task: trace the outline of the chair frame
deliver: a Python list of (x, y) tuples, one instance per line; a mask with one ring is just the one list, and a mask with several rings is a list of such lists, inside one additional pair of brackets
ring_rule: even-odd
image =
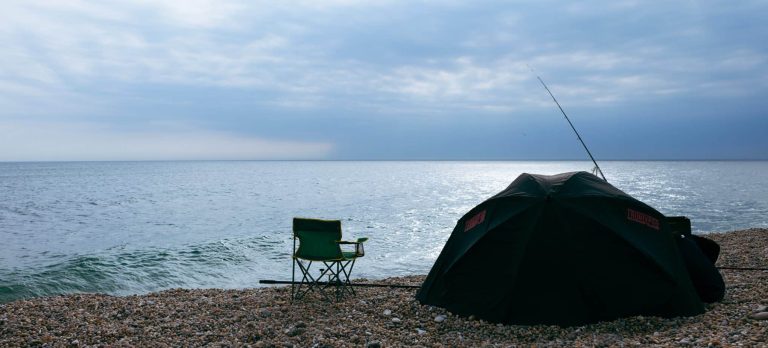
[[(350, 276), (354, 267), (357, 258), (364, 256), (363, 244), (368, 238), (358, 238), (357, 242), (338, 240), (333, 241), (338, 249), (337, 255), (330, 257), (308, 257), (297, 253), (301, 247), (297, 248), (297, 239), (301, 244), (301, 237), (297, 232), (296, 223), (310, 221), (322, 224), (338, 224), (339, 231), (337, 235), (341, 236), (341, 222), (337, 220), (324, 220), (300, 218), (294, 218), (293, 236), (292, 271), (292, 280), (291, 297), (292, 301), (301, 299), (310, 292), (318, 292), (326, 301), (339, 301), (347, 295), (356, 295), (355, 291), (350, 280)], [(355, 253), (342, 252), (342, 245), (355, 245)], [(317, 263), (325, 268), (318, 268), (319, 274), (315, 276), (311, 273), (313, 263)], [(297, 264), (301, 275), (300, 281), (296, 282), (296, 272)], [(304, 230), (305, 233), (312, 230)], [(322, 280), (327, 277), (327, 281)], [(333, 292), (331, 297), (331, 287)]]

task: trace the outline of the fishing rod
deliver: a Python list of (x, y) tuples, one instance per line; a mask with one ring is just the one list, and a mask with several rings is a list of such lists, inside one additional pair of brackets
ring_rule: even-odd
[[(403, 288), (414, 289), (421, 288), (421, 286), (415, 285), (391, 284), (381, 284), (359, 283), (351, 283), (329, 282), (320, 281), (318, 282), (312, 282), (308, 284), (311, 284), (321, 285), (328, 286), (342, 286), (365, 287), (374, 287), (397, 288)], [(307, 282), (293, 281), (267, 280), (259, 280), (259, 284), (283, 284), (294, 285), (307, 284)]]
[(585, 143), (582, 139), (575, 127), (553, 94), (539, 75), (536, 75), (537, 78), (556, 104), (559, 109), (567, 121), (586, 151), (595, 166), (596, 172), (598, 172), (603, 179), (603, 180), (608, 182), (599, 166), (590, 151), (587, 147)]
[(730, 270), (749, 271), (768, 271), (768, 268), (747, 267), (737, 267), (725, 266), (716, 267), (719, 269)]

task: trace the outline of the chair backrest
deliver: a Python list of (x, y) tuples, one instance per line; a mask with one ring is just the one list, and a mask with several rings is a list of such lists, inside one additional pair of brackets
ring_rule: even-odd
[(299, 238), (299, 246), (297, 250), (294, 250), (294, 256), (298, 258), (316, 261), (340, 259), (343, 258), (342, 252), (340, 246), (337, 242), (341, 240), (342, 235), (341, 230), (341, 224), (340, 220), (327, 220), (298, 218), (294, 218), (293, 223), (293, 232), (294, 238)]

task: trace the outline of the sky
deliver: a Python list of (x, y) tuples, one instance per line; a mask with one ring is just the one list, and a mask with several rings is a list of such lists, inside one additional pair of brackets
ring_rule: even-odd
[(146, 160), (589, 160), (575, 135), (536, 76), (545, 80), (597, 160), (768, 160), (768, 1), (398, 1), (378, 0), (236, 1), (214, 0), (158, 1), (24, 1), (0, 2), (0, 161)]

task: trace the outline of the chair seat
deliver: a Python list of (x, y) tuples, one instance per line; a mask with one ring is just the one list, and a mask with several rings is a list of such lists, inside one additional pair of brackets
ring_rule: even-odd
[(357, 255), (355, 251), (349, 252), (343, 251), (342, 254), (345, 259), (353, 259), (357, 258)]
[(295, 255), (294, 254), (294, 258), (299, 259), (310, 261), (346, 261), (355, 259), (361, 257), (356, 251), (341, 251), (342, 257), (338, 258), (333, 258), (307, 257), (303, 257)]

